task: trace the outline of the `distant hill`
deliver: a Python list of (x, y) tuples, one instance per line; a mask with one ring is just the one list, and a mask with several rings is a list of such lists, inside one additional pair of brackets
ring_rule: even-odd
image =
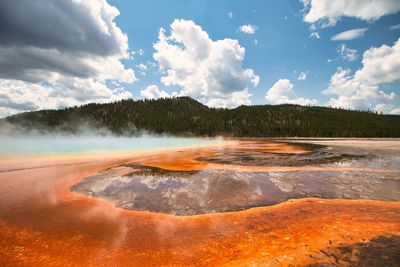
[(182, 135), (207, 136), (266, 137), (287, 136), (310, 137), (400, 137), (400, 115), (384, 115), (373, 113), (323, 107), (311, 107), (287, 104), (278, 105), (241, 106), (234, 109), (222, 109), (210, 108), (188, 97), (179, 97), (166, 99), (132, 101), (134, 100), (126, 100), (105, 104), (91, 104), (59, 110), (45, 110), (14, 115), (2, 120), (2, 123), (7, 122), (22, 128), (48, 131), (77, 132), (84, 124), (99, 129), (106, 129), (117, 135), (134, 134), (144, 130), (152, 133)]

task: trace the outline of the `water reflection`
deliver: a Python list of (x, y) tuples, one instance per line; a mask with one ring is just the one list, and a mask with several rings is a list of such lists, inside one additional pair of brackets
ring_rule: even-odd
[[(175, 171), (133, 163), (127, 164), (101, 172), (84, 180), (72, 187), (72, 191), (79, 192), (90, 196), (103, 198), (112, 202), (118, 207), (126, 209), (181, 215), (191, 215), (218, 212), (237, 211), (254, 207), (271, 205), (283, 202), (289, 199), (309, 197), (355, 199), (400, 200), (400, 188), (399, 169), (387, 173), (384, 169), (397, 167), (399, 163), (393, 162), (396, 156), (377, 153), (366, 153), (358, 151), (339, 151), (320, 146), (302, 153), (280, 153), (245, 150), (239, 147), (237, 151), (233, 150), (215, 150), (212, 156), (196, 158), (199, 164), (208, 162), (222, 167), (221, 169), (192, 171)], [(322, 166), (319, 170), (305, 169), (294, 171), (235, 171), (222, 168), (228, 165), (255, 166)], [(331, 168), (324, 170), (324, 166), (330, 167), (334, 166), (361, 167), (352, 171)], [(374, 172), (363, 171), (362, 167), (377, 168)], [(182, 162), (178, 155), (177, 162)]]

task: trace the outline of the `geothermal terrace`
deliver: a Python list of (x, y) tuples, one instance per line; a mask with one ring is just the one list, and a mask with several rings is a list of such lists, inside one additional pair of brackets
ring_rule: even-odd
[(374, 265), (397, 266), (400, 260), (400, 140), (388, 140), (320, 139), (254, 140), (228, 140), (223, 143), (186, 148), (172, 148), (163, 151), (77, 155), (37, 156), (0, 159), (0, 266), (52, 265), (57, 266), (103, 266), (150, 265), (245, 266), (259, 264), (270, 266), (331, 266)]

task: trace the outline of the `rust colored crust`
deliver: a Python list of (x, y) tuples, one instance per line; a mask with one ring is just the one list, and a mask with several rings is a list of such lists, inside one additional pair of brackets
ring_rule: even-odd
[(103, 200), (86, 197), (69, 191), (69, 187), (85, 177), (105, 168), (120, 164), (123, 160), (93, 162), (70, 159), (63, 162), (39, 168), (0, 172), (0, 266), (158, 266), (163, 265), (180, 266), (184, 265), (211, 266), (221, 265), (238, 266), (262, 263), (266, 265), (286, 266), (290, 264), (301, 266), (315, 262), (335, 262), (320, 251), (326, 248), (365, 242), (379, 236), (400, 236), (400, 203), (396, 202), (305, 199), (287, 202), (271, 207), (257, 208), (239, 212), (210, 214), (188, 217), (180, 217), (142, 212), (127, 211), (114, 208), (112, 204)]

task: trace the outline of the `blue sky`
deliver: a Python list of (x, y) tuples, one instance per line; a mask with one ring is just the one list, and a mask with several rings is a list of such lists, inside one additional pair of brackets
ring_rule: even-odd
[(243, 104), (274, 104), (289, 103), (338, 107), (367, 110), (396, 114), (400, 112), (399, 86), (400, 82), (400, 0), (338, 0), (333, 2), (324, 0), (287, 0), (283, 1), (245, 0), (173, 0), (169, 1), (157, 0), (138, 1), (116, 0), (97, 0), (86, 2), (44, 0), (35, 6), (28, 0), (15, 2), (1, 3), (2, 16), (6, 26), (0, 29), (0, 85), (3, 89), (0, 99), (0, 117), (24, 111), (48, 108), (56, 108), (93, 102), (106, 102), (127, 98), (141, 99), (183, 95), (188, 95), (210, 106), (233, 107)]
[[(121, 13), (116, 19), (118, 25), (128, 35), (130, 48), (134, 50), (143, 49), (145, 55), (135, 57), (134, 61), (124, 62), (128, 67), (135, 67), (135, 64), (153, 61), (153, 43), (157, 41), (158, 33), (160, 27), (167, 29), (175, 18), (190, 20), (201, 26), (209, 35), (211, 39), (216, 40), (227, 38), (237, 39), (246, 50), (246, 55), (243, 63), (245, 67), (252, 68), (260, 77), (260, 84), (256, 87), (250, 87), (252, 104), (265, 104), (269, 102), (265, 99), (266, 92), (278, 79), (289, 79), (294, 86), (297, 93), (303, 97), (318, 99), (318, 104), (322, 105), (328, 101), (330, 97), (320, 92), (329, 86), (330, 77), (338, 67), (349, 68), (353, 71), (361, 68), (362, 53), (371, 47), (378, 47), (384, 44), (391, 45), (400, 37), (400, 30), (389, 31), (388, 27), (400, 23), (400, 13), (383, 16), (375, 21), (368, 21), (350, 17), (342, 17), (335, 26), (318, 30), (320, 39), (310, 37), (310, 23), (304, 22), (303, 4), (298, 1), (254, 1), (216, 1), (212, 0), (200, 1), (130, 1), (114, 0), (109, 2), (118, 8)], [(139, 91), (151, 84), (155, 84), (167, 92), (171, 92), (177, 88), (161, 85), (158, 68), (154, 68), (144, 76), (137, 75), (140, 80), (128, 87), (137, 98)], [(341, 32), (357, 28), (369, 28), (361, 38), (345, 41), (332, 41), (331, 37)], [(337, 50), (341, 44), (358, 51), (358, 58), (350, 62), (341, 58)], [(237, 30), (239, 26), (247, 24), (255, 25), (257, 29), (254, 35), (245, 34)], [(386, 93), (397, 89), (398, 84), (394, 83), (383, 88)], [(307, 80), (298, 80), (299, 72), (307, 72)], [(395, 105), (400, 106), (398, 97)], [(258, 45), (254, 44), (254, 39), (258, 40)], [(231, 12), (232, 18), (228, 17)]]

